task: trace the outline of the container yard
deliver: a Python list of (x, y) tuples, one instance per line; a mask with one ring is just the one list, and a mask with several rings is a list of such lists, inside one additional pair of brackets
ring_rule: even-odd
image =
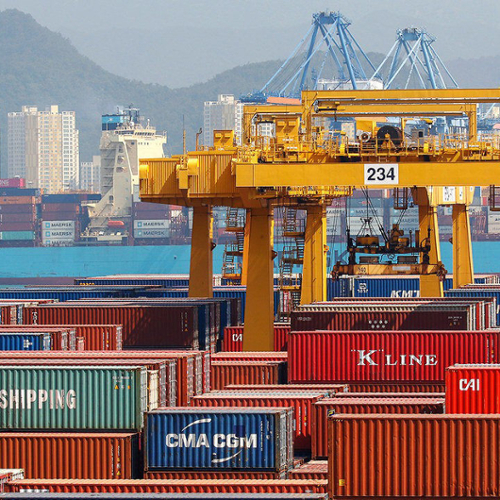
[[(161, 132), (132, 105), (101, 115), (100, 155), (80, 165), (75, 112), (29, 106), (8, 113), (8, 177), (0, 179), (0, 253), (19, 249), (19, 265), (0, 275), (0, 499), (112, 499), (228, 500), (493, 499), (500, 498), (500, 268), (483, 269), (475, 244), (480, 241), (494, 261), (500, 232), (500, 87), (460, 87), (437, 50), (442, 42), (422, 28), (400, 27), (387, 55), (362, 47), (354, 35), (359, 27), (339, 12), (314, 12), (307, 35), (259, 89), (237, 97), (226, 93), (203, 105), (203, 127), (176, 107), (194, 108), (186, 89), (147, 84), (147, 108), (159, 119), (167, 108), (172, 131)], [(36, 254), (62, 270), (22, 275), (20, 268)], [(118, 246), (132, 257), (151, 255), (134, 267), (119, 257)], [(155, 46), (171, 51), (156, 29)], [(123, 77), (119, 95), (127, 96), (127, 80)], [(102, 88), (101, 102), (116, 99)], [(133, 248), (153, 247), (149, 255)]]

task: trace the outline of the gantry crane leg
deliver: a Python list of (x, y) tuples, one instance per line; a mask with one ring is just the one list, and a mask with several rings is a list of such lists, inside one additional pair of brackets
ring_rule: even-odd
[(272, 209), (267, 208), (249, 208), (248, 268), (247, 273), (247, 285), (243, 342), (243, 351), (274, 351), (274, 298), (273, 275), (273, 255), (271, 243), (272, 219)]
[(468, 206), (460, 204), (461, 205), (453, 205), (452, 217), (453, 225), (453, 287), (458, 288), (464, 285), (474, 283), (473, 258), (472, 253), (471, 234), (470, 227), (469, 210)]
[(327, 250), (326, 241), (326, 208), (322, 205), (312, 206), (307, 208), (307, 216), (304, 245), (304, 254), (301, 293), (301, 304), (307, 304), (326, 300), (326, 287), (327, 269), (326, 254)]
[(244, 242), (242, 262), (241, 281), (241, 285), (247, 286), (248, 268), (248, 257), (249, 241), (251, 221), (250, 213), (247, 209), (245, 223)]
[[(417, 188), (418, 193), (419, 213), (419, 226), (420, 238), (425, 239), (429, 233), (431, 251), (429, 252), (430, 263), (435, 264), (441, 262), (438, 221), (437, 218), (437, 208), (429, 205), (426, 188)], [(430, 275), (420, 275), (420, 295), (423, 297), (444, 297), (443, 283), (435, 273)]]
[(189, 297), (213, 297), (213, 268), (211, 228), (212, 210), (210, 206), (198, 206), (193, 208), (193, 221), (190, 266)]

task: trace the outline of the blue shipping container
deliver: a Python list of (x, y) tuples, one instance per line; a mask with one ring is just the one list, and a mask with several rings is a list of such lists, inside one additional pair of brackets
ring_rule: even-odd
[(292, 410), (288, 408), (274, 408), (270, 409), (254, 408), (237, 409), (219, 408), (194, 408), (190, 409), (163, 409), (148, 413), (146, 417), (146, 470), (229, 470), (240, 469), (262, 471), (287, 471), (293, 463)]
[(0, 333), (0, 351), (28, 351), (51, 350), (51, 335), (47, 333)]

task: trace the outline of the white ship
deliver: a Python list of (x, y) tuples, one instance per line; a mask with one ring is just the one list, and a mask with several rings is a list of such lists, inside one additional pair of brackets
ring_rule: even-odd
[(101, 163), (101, 188), (102, 198), (96, 205), (89, 205), (90, 222), (81, 238), (88, 243), (110, 243), (121, 244), (128, 236), (128, 231), (131, 225), (133, 203), (139, 201), (139, 158), (159, 158), (164, 157), (164, 146), (167, 140), (166, 133), (157, 133), (156, 129), (149, 124), (149, 119), (146, 125), (142, 125), (138, 109), (128, 108), (114, 115), (103, 115), (102, 126), (102, 134), (100, 143)]

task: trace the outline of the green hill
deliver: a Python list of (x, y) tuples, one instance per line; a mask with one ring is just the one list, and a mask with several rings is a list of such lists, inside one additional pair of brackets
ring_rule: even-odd
[(279, 62), (246, 65), (223, 73), (205, 83), (182, 89), (171, 90), (164, 86), (144, 83), (116, 76), (106, 71), (78, 52), (67, 39), (39, 25), (30, 15), (12, 9), (0, 12), (0, 111), (0, 132), (2, 139), (2, 166), (6, 164), (7, 112), (20, 110), (23, 105), (32, 104), (42, 108), (51, 104), (59, 104), (61, 110), (74, 110), (77, 114), (77, 125), (80, 131), (80, 154), (82, 161), (98, 153), (100, 134), (100, 114), (113, 112), (118, 105), (134, 104), (160, 130), (167, 130), (169, 152), (179, 152), (182, 145), (182, 119), (184, 114), (189, 148), (193, 147), (195, 134), (202, 124), (202, 113), (203, 101), (216, 98), (218, 93), (233, 93), (237, 95), (258, 87), (266, 76), (278, 66)]
[[(161, 85), (147, 84), (117, 76), (105, 70), (78, 52), (66, 38), (41, 26), (29, 15), (13, 9), (0, 12), (0, 120), (1, 152), (2, 171), (6, 174), (7, 115), (8, 111), (19, 111), (23, 105), (31, 104), (43, 108), (51, 104), (58, 104), (62, 110), (74, 110), (77, 114), (77, 125), (80, 131), (80, 156), (83, 161), (98, 153), (100, 134), (100, 114), (114, 112), (117, 106), (132, 104), (141, 109), (142, 115), (148, 117), (159, 130), (168, 130), (168, 153), (180, 152), (182, 147), (182, 124), (184, 115), (189, 149), (194, 147), (195, 134), (202, 124), (203, 101), (215, 99), (219, 93), (232, 93), (238, 96), (259, 88), (280, 65), (281, 61), (270, 61), (245, 65), (223, 72), (209, 81), (184, 88), (173, 90)], [(498, 58), (492, 57), (468, 61), (458, 59), (447, 64), (462, 86), (497, 86), (500, 82)], [(383, 55), (370, 53), (370, 56), (376, 65), (383, 59)], [(135, 68), (131, 67), (129, 73), (136, 74)], [(175, 47), (165, 47), (165, 50), (175, 50)]]

